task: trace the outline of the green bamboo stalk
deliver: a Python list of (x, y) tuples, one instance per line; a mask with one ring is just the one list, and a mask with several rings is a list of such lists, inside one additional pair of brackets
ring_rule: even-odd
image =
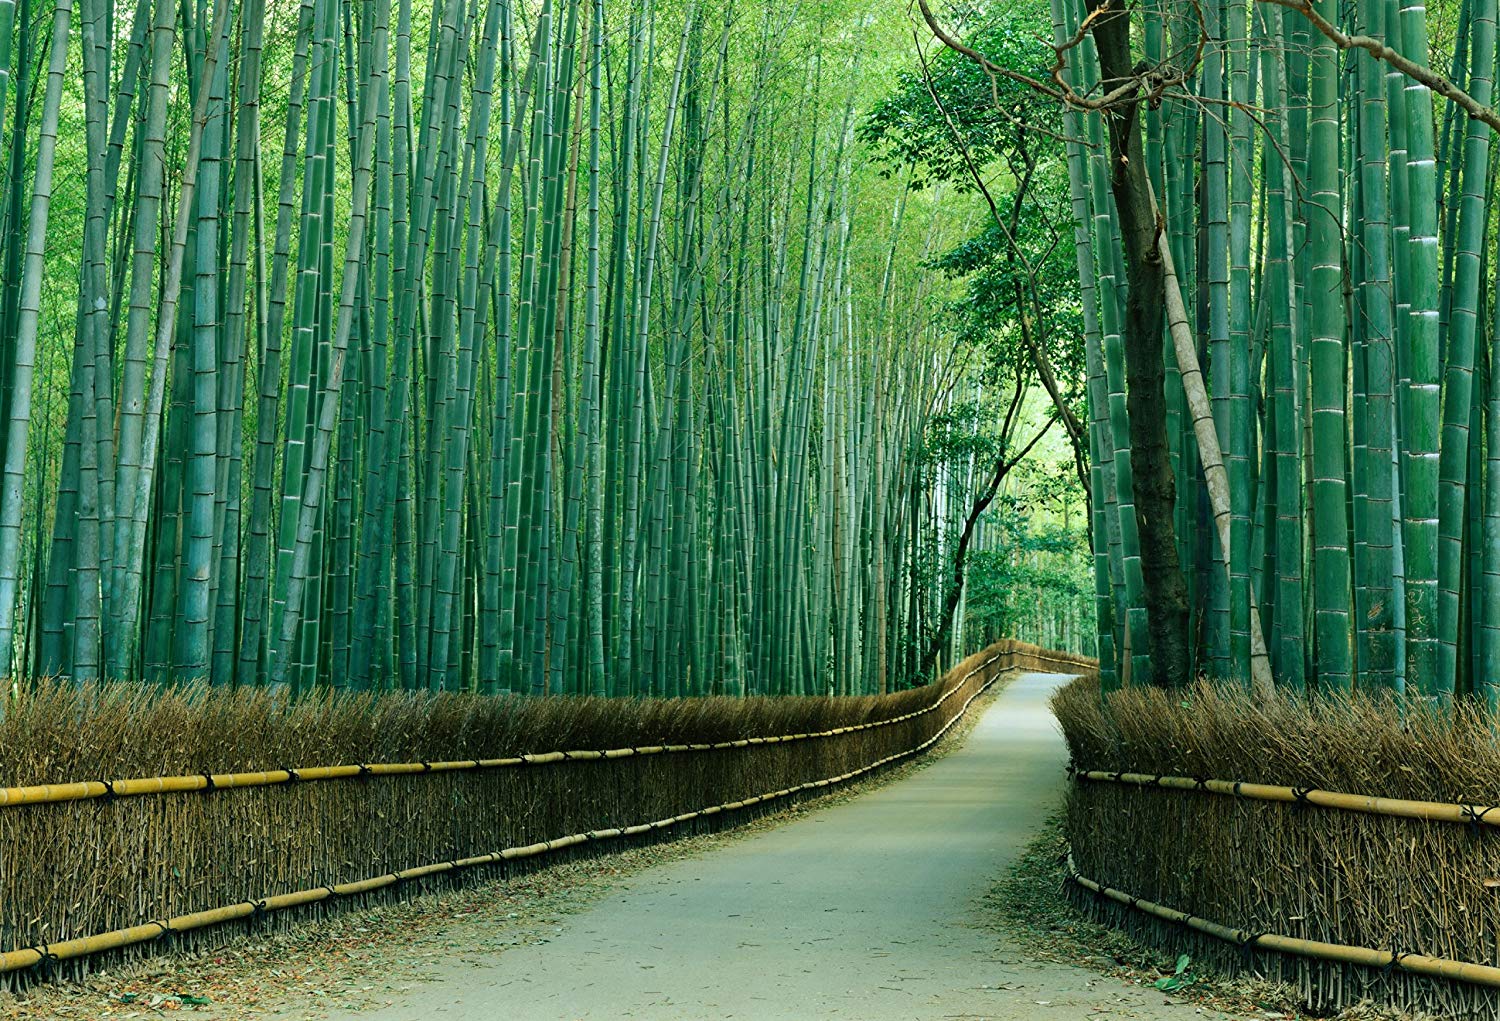
[(1252, 509), (1258, 501), (1251, 469), (1256, 427), (1252, 410), (1251, 319), (1251, 202), (1254, 171), (1250, 110), (1255, 101), (1250, 82), (1248, 5), (1242, 0), (1230, 0), (1226, 9), (1225, 39), (1229, 50), (1229, 125), (1230, 129), (1228, 231), (1228, 428), (1224, 451), (1231, 501), (1229, 571), (1229, 661), (1232, 675), (1249, 684), (1252, 679), (1252, 646), (1265, 637), (1250, 635), (1252, 614), (1251, 555)]
[[(273, 659), (271, 681), (278, 686), (285, 684), (298, 632), (320, 504), (323, 481), (327, 473), (354, 312), (372, 190), (376, 101), (365, 101), (355, 164), (337, 321), (332, 340), (332, 359), (296, 521), (296, 542), (280, 631), (281, 654)], [(389, 1), (378, 0), (372, 32), (372, 48), (386, 47), (389, 28)], [(373, 71), (367, 89), (376, 93), (385, 86), (385, 78)]]
[(53, 13), (51, 47), (27, 233), (27, 240), (18, 329), (11, 382), (12, 389), (3, 466), (0, 476), (0, 651), (0, 682), (8, 682), (14, 674), (13, 641), (21, 568), (21, 524), (40, 308), (41, 284), (55, 158), (62, 87), (67, 61), (67, 42), (72, 9), (71, 0), (58, 0)]
[[(1312, 309), (1310, 342), (1314, 542), (1314, 615), (1319, 688), (1334, 690), (1352, 688), (1351, 616), (1348, 527), (1346, 516), (1347, 456), (1344, 418), (1347, 365), (1344, 307), (1341, 297), (1343, 271), (1341, 218), (1337, 51), (1330, 41), (1318, 39), (1310, 61), (1311, 99), (1308, 224), (1310, 270), (1308, 287)], [(1332, 2), (1323, 0), (1318, 10), (1326, 19), (1338, 16)]]
[[(1490, 128), (1481, 121), (1470, 120), (1465, 129), (1462, 162), (1462, 195), (1458, 198), (1456, 252), (1447, 338), (1439, 480), (1439, 568), (1438, 588), (1439, 690), (1451, 694), (1456, 687), (1460, 632), (1460, 587), (1464, 566), (1473, 390), (1477, 333), (1480, 310), (1480, 267), (1491, 212), (1486, 203), (1490, 166)], [(1472, 41), (1475, 73), (1468, 92), (1480, 103), (1488, 106), (1494, 95), (1495, 0), (1474, 0)]]
[[(216, 48), (214, 73), (209, 79), (199, 174), (202, 188), (197, 193), (196, 239), (192, 347), (192, 437), (188, 476), (190, 491), (189, 533), (185, 549), (182, 589), (179, 595), (181, 618), (176, 629), (176, 675), (182, 678), (199, 679), (208, 677), (211, 637), (215, 526), (218, 468), (218, 416), (219, 318), (218, 259), (220, 224), (221, 153), (225, 129), (224, 117), (227, 77), (224, 67), (228, 37), (218, 32), (207, 44)], [(216, 0), (227, 7), (230, 0)]]
[[(133, 501), (128, 515), (129, 534), (127, 543), (117, 543), (116, 554), (126, 558), (128, 568), (121, 598), (122, 615), (131, 614), (138, 600), (146, 546), (146, 519), (151, 499), (158, 452), (169, 355), (172, 349), (191, 225), (195, 208), (194, 202), (205, 125), (209, 109), (211, 88), (233, 4), (225, 1), (215, 13), (208, 48), (197, 74), (193, 115), (184, 167), (178, 190), (178, 203), (169, 252), (159, 289), (154, 361), (149, 395), (146, 402), (145, 427)], [(133, 658), (133, 651), (127, 649), (126, 662)], [(156, 24), (160, 25), (167, 19), (164, 15)]]
[[(1452, 647), (1442, 649), (1438, 601), (1438, 504), (1441, 358), (1438, 333), (1440, 299), (1437, 196), (1431, 92), (1416, 81), (1404, 81), (1402, 115), (1407, 151), (1402, 168), (1392, 164), (1391, 174), (1404, 170), (1407, 191), (1397, 221), (1409, 226), (1404, 265), (1397, 265), (1398, 278), (1409, 282), (1397, 295), (1407, 306), (1400, 347), (1407, 353), (1403, 428), (1403, 538), (1406, 602), (1406, 680), (1410, 694), (1443, 700), (1452, 696), (1454, 683)], [(1425, 8), (1407, 3), (1401, 7), (1398, 20), (1391, 26), (1404, 52), (1422, 54), (1429, 52)]]
[[(1365, 324), (1366, 455), (1369, 462), (1364, 472), (1368, 487), (1364, 509), (1365, 555), (1357, 561), (1357, 584), (1369, 605), (1361, 625), (1365, 643), (1360, 652), (1361, 683), (1377, 687), (1396, 687), (1398, 678), (1394, 628), (1392, 478), (1391, 464), (1394, 399), (1390, 240), (1386, 172), (1387, 111), (1383, 77), (1375, 60), (1367, 55), (1358, 58), (1361, 207), (1359, 249), (1363, 253), (1364, 279), (1360, 294), (1360, 311)], [(1361, 5), (1361, 19), (1368, 33), (1380, 38), (1385, 32), (1385, 2), (1376, 0)]]

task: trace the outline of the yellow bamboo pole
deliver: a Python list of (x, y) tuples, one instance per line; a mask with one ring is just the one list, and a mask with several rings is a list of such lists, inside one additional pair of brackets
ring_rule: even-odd
[(1254, 933), (1241, 929), (1236, 929), (1132, 895), (1083, 876), (1077, 871), (1070, 853), (1068, 860), (1069, 878), (1084, 888), (1128, 907), (1240, 946), (1275, 951), (1310, 958), (1377, 968), (1392, 968), (1414, 974), (1500, 988), (1500, 968), (1418, 954), (1309, 940), (1275, 933)]
[(1391, 798), (1329, 791), (1315, 788), (1301, 788), (1236, 781), (1092, 770), (1075, 772), (1080, 781), (1110, 782), (1171, 790), (1202, 791), (1218, 795), (1281, 803), (1299, 802), (1347, 811), (1432, 821), (1500, 826), (1500, 807)]

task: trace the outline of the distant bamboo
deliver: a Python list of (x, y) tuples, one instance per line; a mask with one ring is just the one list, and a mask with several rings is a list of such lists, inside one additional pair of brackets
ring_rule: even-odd
[[(332, 687), (655, 695), (886, 691), (928, 676), (914, 650), (940, 619), (918, 568), (954, 551), (938, 524), (952, 515), (962, 471), (929, 472), (920, 454), (930, 417), (963, 372), (940, 316), (945, 288), (921, 262), (960, 235), (962, 218), (883, 179), (854, 138), (869, 87), (854, 45), (802, 10), (704, 0), (683, 7), (562, 0), (355, 4), (349, 1), (162, 3), (55, 5), (51, 47), (31, 47), (27, 1), (0, 0), (0, 125), (11, 129), (0, 262), (4, 474), (0, 494), (0, 644), (9, 652), (5, 675), (276, 686), (297, 693)], [(960, 598), (932, 666), (976, 642)], [(77, 189), (61, 228), (47, 218), (55, 181)], [(79, 252), (76, 273), (42, 275), (50, 252)], [(889, 220), (878, 194), (922, 208)], [(81, 145), (56, 146), (64, 116)]]

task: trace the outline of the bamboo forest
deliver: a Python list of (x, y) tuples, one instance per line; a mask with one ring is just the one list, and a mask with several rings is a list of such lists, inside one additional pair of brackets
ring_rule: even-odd
[(1500, 455), (1500, 0), (0, 0), (0, 1019), (133, 1018), (181, 1008), (223, 1021), (524, 1021), (1272, 1019), (1500, 1021)]
[(1104, 686), (1209, 676), (1298, 689), (1363, 687), (1498, 700), (1484, 665), (1500, 659), (1500, 406), (1487, 369), (1500, 337), (1494, 290), (1494, 11), (1489, 0), (1404, 8), (1387, 0), (1001, 4), (993, 9), (866, 10), (852, 0), (803, 7), (724, 1), (339, 1), (49, 6), (0, 4), (0, 127), (10, 142), (0, 220), (0, 399), (6, 469), (0, 517), (0, 659), (7, 676), (253, 685), (616, 694), (868, 692), (903, 687), (1005, 630), (1100, 655)]
[(1500, 390), (1489, 373), (1500, 339), (1495, 290), (1495, 0), (1445, 0), (1425, 9), (1388, 0), (1090, 0), (896, 8), (839, 0), (789, 6), (752, 0), (218, 0), (184, 5), (0, 2), (0, 136), (9, 140), (0, 205), (1, 664), (14, 690), (33, 678), (252, 686), (618, 695), (879, 693), (909, 686), (1003, 634), (1099, 657), (1103, 687), (1224, 678), (1258, 689), (1387, 689), (1436, 700), (1500, 694), (1484, 665), (1500, 660)]
[[(927, 268), (975, 223), (975, 205), (910, 188), (910, 172), (885, 176), (858, 138), (872, 93), (892, 80), (903, 38), (900, 15), (729, 3), (606, 4), (601, 1), (146, 3), (9, 7), (3, 11), (0, 93), (9, 148), (3, 219), (5, 489), (0, 537), (0, 639), (7, 676), (160, 681), (208, 678), (213, 684), (619, 694), (873, 692), (901, 686), (1017, 612), (997, 591), (968, 629), (952, 566), (970, 548), (999, 572), (1024, 545), (1034, 592), (1068, 616), (1070, 641), (1082, 640), (1089, 596), (1081, 512), (1053, 513), (1038, 534), (999, 517), (1032, 490), (1012, 487), (983, 527), (962, 529), (976, 491), (1048, 430), (1043, 400), (1004, 358), (951, 325), (960, 285)], [(1043, 501), (1061, 509), (1056, 449), (1027, 469)], [(863, 53), (867, 32), (890, 39), (883, 52)], [(1006, 427), (986, 420), (995, 406), (1015, 412)]]

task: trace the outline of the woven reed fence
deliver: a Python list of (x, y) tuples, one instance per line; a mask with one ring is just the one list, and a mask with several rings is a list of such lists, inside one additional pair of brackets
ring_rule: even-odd
[(1007, 666), (1029, 672), (1055, 673), (1078, 676), (1086, 681), (1097, 681), (1098, 660), (1069, 652), (1049, 649), (1023, 642), (1012, 640), (1002, 640), (989, 648), (1001, 651)]
[(1064, 822), (1076, 877), (1069, 893), (1086, 911), (1155, 945), (1229, 971), (1250, 971), (1296, 987), (1313, 1013), (1331, 1012), (1368, 1000), (1452, 1018), (1500, 1018), (1500, 810), (1500, 754), (1491, 717), (1465, 704), (1441, 713), (1370, 696), (1309, 702), (1289, 695), (1254, 701), (1239, 690), (1202, 685), (1178, 692), (1136, 688), (1100, 699), (1096, 685), (1077, 681), (1055, 695), (1053, 707), (1065, 733), (1075, 770)]
[(1005, 640), (963, 661), (935, 684), (882, 697), (641, 700), (483, 698), (448, 694), (332, 695), (293, 702), (258, 691), (38, 688), (0, 715), (0, 790), (0, 967), (11, 983), (37, 975), (81, 975), (99, 949), (115, 957), (218, 943), (246, 931), (511, 868), (537, 856), (709, 828), (746, 817), (924, 750), (1007, 668), (1081, 671), (1089, 662)]

